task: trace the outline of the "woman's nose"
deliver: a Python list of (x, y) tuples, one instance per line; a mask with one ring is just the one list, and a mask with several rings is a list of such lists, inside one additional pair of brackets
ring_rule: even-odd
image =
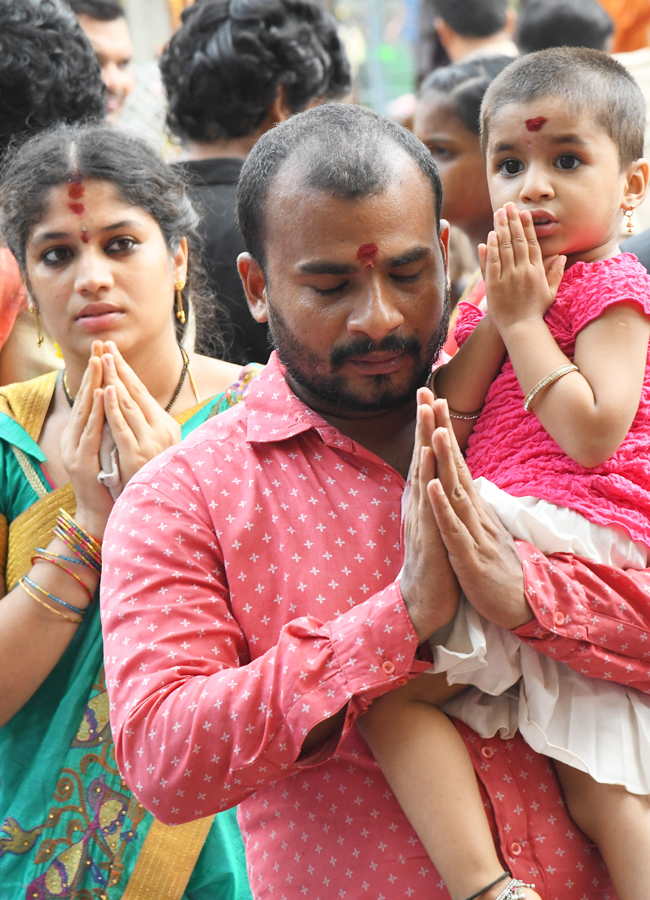
[(79, 253), (75, 276), (75, 292), (80, 293), (94, 293), (112, 288), (114, 281), (110, 263), (101, 250), (86, 245)]

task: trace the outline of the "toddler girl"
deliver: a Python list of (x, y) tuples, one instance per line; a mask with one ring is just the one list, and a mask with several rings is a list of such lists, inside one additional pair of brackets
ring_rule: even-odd
[[(447, 399), (455, 431), (481, 493), (513, 535), (548, 553), (567, 552), (622, 568), (646, 568), (650, 543), (650, 278), (633, 255), (621, 253), (617, 243), (623, 217), (642, 201), (648, 181), (648, 164), (641, 158), (645, 120), (644, 100), (634, 80), (621, 66), (599, 51), (559, 48), (520, 58), (496, 78), (486, 93), (482, 109), (482, 140), (496, 225), (479, 252), (485, 280), (488, 315), (470, 306), (461, 312), (456, 331), (460, 352), (435, 374), (434, 393)], [(531, 747), (553, 759), (572, 817), (599, 847), (621, 900), (645, 900), (650, 894), (650, 698), (632, 689), (591, 678), (539, 653), (487, 620), (463, 598), (454, 623), (432, 639), (436, 675), (425, 675), (377, 701), (359, 725), (454, 900), (535, 898), (532, 887), (504, 873), (492, 841), (467, 753), (451, 722), (436, 707), (440, 705), (485, 737), (511, 735), (518, 727)], [(576, 628), (588, 628), (591, 616), (602, 614), (584, 598)]]

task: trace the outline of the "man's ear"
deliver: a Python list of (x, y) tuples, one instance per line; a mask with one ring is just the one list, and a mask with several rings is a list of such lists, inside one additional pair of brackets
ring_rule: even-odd
[(449, 274), (449, 247), (450, 229), (449, 224), (445, 219), (440, 219), (440, 224), (438, 234), (439, 239), (445, 263), (445, 272), (448, 278)]
[(256, 321), (261, 323), (268, 321), (266, 282), (265, 275), (261, 266), (248, 252), (239, 254), (237, 261), (238, 270), (241, 278), (251, 314)]

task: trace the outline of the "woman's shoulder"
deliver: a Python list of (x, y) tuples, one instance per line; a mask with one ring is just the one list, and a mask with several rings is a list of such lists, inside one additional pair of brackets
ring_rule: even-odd
[(190, 366), (200, 397), (211, 397), (222, 393), (240, 378), (242, 367), (238, 365), (198, 354), (193, 352), (190, 356)]
[(38, 440), (41, 428), (51, 402), (57, 379), (58, 371), (53, 371), (27, 381), (0, 386), (0, 412), (24, 429), (34, 441)]

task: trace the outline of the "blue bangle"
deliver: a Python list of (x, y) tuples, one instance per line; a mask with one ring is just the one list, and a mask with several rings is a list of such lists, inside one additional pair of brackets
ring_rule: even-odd
[(53, 601), (59, 604), (65, 608), (83, 617), (86, 611), (70, 604), (53, 595), (30, 579), (26, 576), (23, 576), (23, 580), (29, 585), (43, 594)]

